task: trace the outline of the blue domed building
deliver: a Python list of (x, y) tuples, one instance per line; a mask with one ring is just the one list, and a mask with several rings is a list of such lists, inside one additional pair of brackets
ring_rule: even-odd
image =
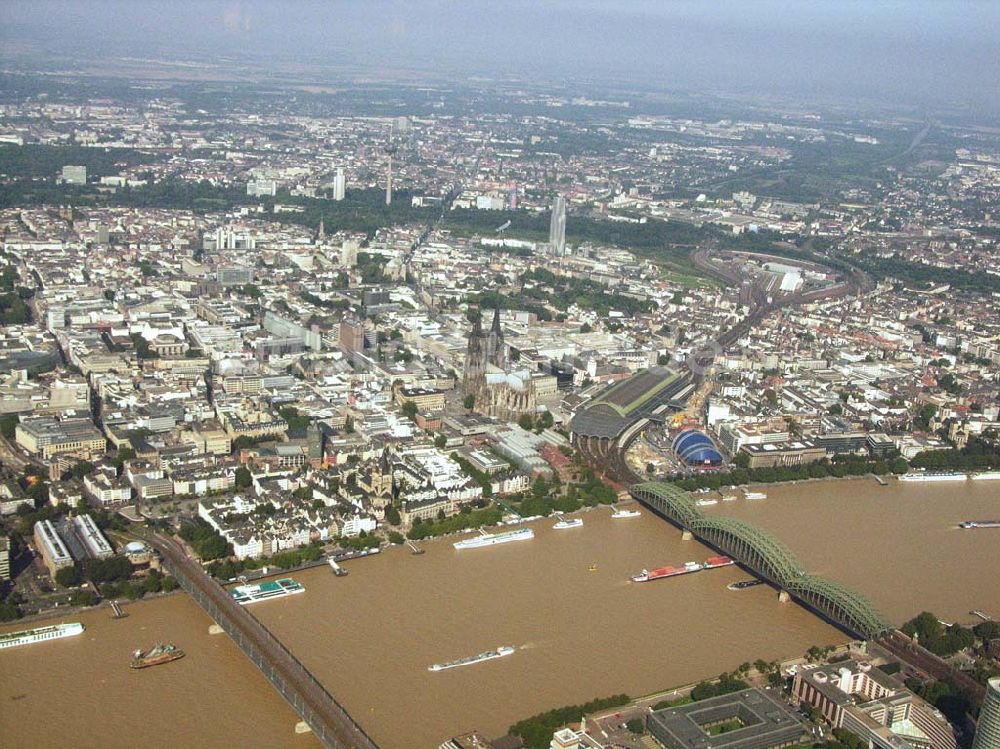
[(722, 455), (711, 440), (704, 432), (694, 429), (689, 429), (681, 432), (675, 437), (672, 443), (672, 449), (683, 462), (690, 466), (720, 466), (724, 460)]

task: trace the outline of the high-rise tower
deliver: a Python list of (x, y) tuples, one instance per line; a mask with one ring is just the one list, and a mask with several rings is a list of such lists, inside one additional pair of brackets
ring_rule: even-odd
[(385, 202), (387, 206), (391, 205), (392, 199), (392, 167), (393, 155), (397, 152), (397, 147), (393, 144), (392, 135), (393, 137), (392, 127), (390, 127), (389, 141), (386, 150), (388, 157), (386, 188)]
[(346, 176), (343, 168), (337, 168), (334, 180), (333, 199), (336, 201), (340, 201), (344, 200), (346, 192)]
[(561, 195), (557, 195), (553, 203), (550, 224), (549, 246), (552, 254), (558, 256), (565, 255), (566, 239), (565, 241), (566, 225), (566, 203), (565, 198)]
[(986, 695), (979, 716), (972, 749), (1000, 749), (1000, 678), (993, 678), (988, 681)]

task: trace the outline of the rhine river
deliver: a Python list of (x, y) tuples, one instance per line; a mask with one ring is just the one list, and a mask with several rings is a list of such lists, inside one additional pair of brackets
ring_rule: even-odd
[[(545, 709), (620, 692), (636, 696), (712, 676), (759, 657), (770, 660), (800, 654), (810, 646), (844, 642), (848, 637), (796, 604), (778, 604), (774, 590), (764, 585), (732, 593), (725, 585), (747, 575), (732, 567), (643, 584), (628, 583), (629, 576), (644, 568), (704, 559), (713, 553), (695, 541), (681, 542), (679, 530), (644, 511), (642, 518), (612, 521), (607, 508), (581, 514), (584, 527), (556, 531), (552, 519), (534, 522), (535, 540), (457, 552), (449, 539), (423, 543), (426, 554), (414, 557), (404, 547), (346, 564), (350, 576), (336, 579), (326, 566), (294, 574), (307, 593), (253, 606), (251, 610), (287, 645), (385, 749), (433, 748), (452, 734), (477, 729), (491, 738), (502, 734), (511, 723)], [(207, 635), (209, 619), (184, 595), (129, 606), (127, 619), (113, 622), (105, 609), (75, 617), (89, 626), (84, 636), (0, 652), (0, 724), (14, 746), (51, 747), (222, 746), (316, 748), (316, 739), (291, 733), (297, 717), (225, 635)], [(870, 479), (767, 487), (766, 501), (721, 503), (704, 511), (746, 518), (784, 540), (810, 571), (841, 581), (867, 595), (896, 624), (926, 608), (945, 618), (966, 620), (972, 607), (1000, 616), (1000, 530), (959, 531), (954, 526), (962, 520), (1000, 518), (1000, 483), (879, 485)], [(169, 639), (188, 652), (186, 659), (134, 673), (126, 667), (131, 649)], [(513, 656), (437, 673), (426, 671), (429, 665), (501, 646), (517, 646)]]
[(891, 482), (883, 488), (871, 478), (766, 486), (768, 500), (728, 502), (705, 508), (706, 515), (721, 514), (741, 518), (771, 533), (787, 545), (810, 572), (836, 580), (865, 595), (894, 623), (899, 624), (928, 609), (946, 621), (975, 622), (969, 611), (977, 608), (1000, 620), (1000, 529), (963, 530), (956, 526), (966, 520), (1000, 520), (1000, 481), (930, 482)]

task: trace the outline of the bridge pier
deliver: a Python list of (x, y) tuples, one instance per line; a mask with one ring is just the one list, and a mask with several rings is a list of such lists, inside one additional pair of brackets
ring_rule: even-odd
[(681, 537), (683, 541), (688, 541), (693, 540), (693, 535), (690, 530), (684, 529)]
[(217, 623), (214, 623), (209, 626), (208, 631), (209, 634), (212, 635), (224, 634), (225, 630)]
[(294, 733), (299, 734), (311, 733), (312, 731), (311, 727), (304, 721), (299, 721), (294, 728)]
[(779, 603), (786, 603), (790, 601), (790, 595), (784, 589), (780, 589), (778, 595), (778, 599)]

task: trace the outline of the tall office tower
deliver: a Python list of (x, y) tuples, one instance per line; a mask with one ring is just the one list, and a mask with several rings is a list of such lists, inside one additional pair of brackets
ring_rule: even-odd
[(972, 749), (1000, 749), (1000, 677), (988, 680), (987, 691), (980, 713)]
[(385, 205), (392, 205), (392, 156), (396, 151), (396, 147), (392, 143), (392, 137), (390, 134), (389, 139), (389, 144), (384, 151), (389, 155), (389, 168), (386, 172), (385, 177)]
[(343, 168), (337, 168), (334, 182), (333, 199), (336, 201), (340, 201), (344, 200), (346, 191), (346, 177)]
[(550, 226), (549, 244), (551, 253), (557, 256), (561, 256), (565, 254), (566, 242), (565, 238), (566, 228), (566, 202), (563, 196), (557, 195), (553, 202)]
[(344, 354), (353, 359), (354, 355), (364, 350), (364, 336), (365, 330), (363, 322), (359, 320), (346, 318), (340, 322), (339, 335), (339, 347)]

